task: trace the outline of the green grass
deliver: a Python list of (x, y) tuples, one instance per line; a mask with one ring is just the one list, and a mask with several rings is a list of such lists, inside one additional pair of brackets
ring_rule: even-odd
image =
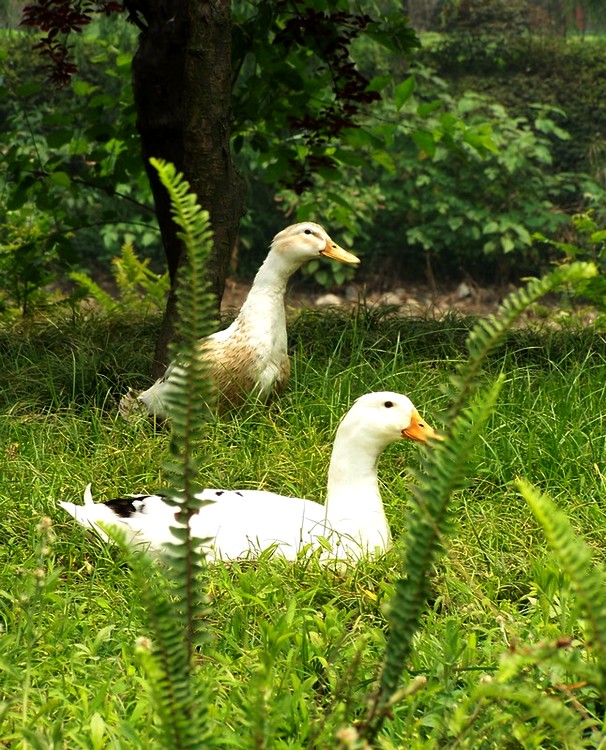
[[(605, 450), (606, 340), (593, 330), (555, 331), (547, 326), (542, 330), (516, 330), (490, 359), (480, 378), (487, 386), (502, 372), (507, 380), (474, 459), (468, 486), (453, 497), (457, 529), (433, 575), (431, 602), (406, 669), (406, 679), (427, 678), (396, 707), (377, 747), (553, 748), (606, 746), (596, 727), (604, 720), (604, 698), (591, 685), (578, 687), (592, 661), (584, 615), (514, 480), (520, 475), (551, 495), (603, 564), (606, 560)], [(57, 499), (79, 499), (88, 481), (96, 498), (161, 488), (169, 434), (144, 421), (128, 424), (116, 416), (117, 399), (127, 385), (145, 384), (158, 321), (114, 318), (46, 322), (24, 330), (0, 330), (3, 382), (0, 394), (0, 720), (0, 748), (162, 748), (160, 727), (139, 655), (149, 634), (139, 593), (123, 553), (89, 536), (56, 508)], [(363, 716), (379, 672), (385, 642), (387, 610), (400, 567), (397, 550), (384, 559), (368, 563), (340, 576), (310, 560), (294, 565), (270, 559), (216, 566), (208, 571), (207, 639), (200, 647), (196, 678), (209, 687), (213, 746), (236, 748), (357, 747), (335, 733)], [(396, 390), (408, 394), (426, 419), (438, 428), (448, 403), (442, 388), (466, 354), (464, 341), (473, 321), (453, 317), (442, 321), (398, 319), (372, 309), (354, 315), (303, 313), (291, 327), (293, 370), (288, 391), (268, 408), (252, 405), (209, 425), (201, 451), (207, 458), (202, 479), (207, 486), (265, 489), (323, 499), (332, 436), (354, 397), (372, 390)], [(404, 535), (411, 474), (424, 448), (403, 442), (386, 450), (380, 465), (384, 501), (395, 537)], [(541, 697), (561, 696), (561, 709), (552, 725), (519, 698), (531, 688)], [(564, 635), (573, 637), (573, 645), (518, 668), (509, 663)], [(498, 699), (488, 697), (489, 678), (503, 683), (504, 662), (511, 671)]]

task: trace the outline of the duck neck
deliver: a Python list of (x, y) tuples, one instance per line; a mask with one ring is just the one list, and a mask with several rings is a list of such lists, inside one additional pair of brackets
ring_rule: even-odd
[(264, 306), (269, 301), (283, 301), (289, 279), (299, 267), (299, 264), (294, 264), (290, 262), (281, 254), (271, 250), (255, 276), (251, 289), (241, 309), (242, 312), (251, 307), (256, 307), (260, 304)]
[(349, 535), (360, 540), (364, 546), (387, 548), (390, 542), (390, 533), (379, 489), (377, 471), (379, 458), (384, 446), (378, 446), (365, 435), (363, 429), (352, 431), (342, 424), (337, 434), (329, 467), (326, 507), (326, 521), (335, 531)]

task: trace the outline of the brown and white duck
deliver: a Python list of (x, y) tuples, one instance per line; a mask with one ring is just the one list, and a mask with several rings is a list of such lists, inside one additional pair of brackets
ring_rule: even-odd
[[(351, 264), (359, 264), (358, 258), (335, 243), (321, 226), (311, 221), (292, 225), (278, 233), (272, 241), (269, 253), (256, 275), (252, 286), (236, 318), (229, 327), (200, 340), (199, 345), (200, 356), (207, 360), (209, 377), (215, 386), (219, 407), (237, 405), (251, 395), (264, 399), (285, 386), (290, 374), (290, 365), (287, 349), (287, 331), (284, 299), (288, 280), (298, 269), (311, 260), (324, 257)], [(162, 419), (168, 416), (164, 398), (176, 364), (172, 362), (162, 377), (146, 390), (137, 393), (131, 389), (120, 401), (119, 411), (125, 418), (134, 413), (142, 413)]]

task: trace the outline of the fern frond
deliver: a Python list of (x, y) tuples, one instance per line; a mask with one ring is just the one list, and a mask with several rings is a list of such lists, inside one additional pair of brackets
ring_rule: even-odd
[[(517, 706), (517, 711), (507, 711), (505, 716), (514, 729), (517, 715), (523, 728), (528, 747), (537, 747), (543, 744), (532, 744), (532, 735), (535, 734), (536, 742), (541, 742), (546, 736), (557, 738), (558, 746), (573, 750), (589, 747), (583, 733), (595, 728), (594, 722), (589, 719), (580, 719), (579, 715), (561, 700), (546, 696), (531, 688), (518, 687), (493, 680), (479, 684), (474, 692), (471, 702), (477, 704), (481, 700), (489, 700), (500, 704), (504, 701)], [(534, 720), (530, 729), (528, 726), (530, 718)], [(497, 713), (504, 713), (497, 706)]]
[(116, 303), (112, 296), (103, 290), (87, 273), (80, 271), (70, 271), (69, 278), (83, 289), (85, 294), (93, 298), (104, 311), (108, 312), (112, 310), (116, 307)]
[(198, 339), (211, 331), (214, 323), (214, 300), (207, 291), (205, 265), (212, 243), (208, 214), (197, 205), (195, 195), (190, 194), (189, 185), (172, 165), (154, 158), (152, 162), (169, 194), (172, 214), (187, 254), (188, 262), (180, 272), (178, 302), (178, 332), (181, 343), (178, 351), (173, 351), (176, 362), (166, 400), (172, 428), (169, 462), (164, 466), (170, 474), (173, 489), (169, 491), (169, 500), (178, 507), (173, 533), (177, 541), (169, 547), (164, 568), (158, 568), (143, 555), (133, 556), (133, 567), (143, 593), (150, 626), (155, 636), (152, 652), (142, 654), (161, 721), (167, 750), (194, 750), (205, 746), (205, 707), (209, 702), (208, 695), (203, 699), (191, 678), (196, 644), (203, 639), (203, 621), (205, 602), (203, 581), (204, 559), (199, 539), (192, 538), (189, 522), (202, 503), (196, 498), (199, 461), (193, 457), (203, 435), (207, 414), (206, 404), (211, 393), (206, 366), (198, 355)]
[(591, 642), (606, 684), (606, 570), (594, 562), (590, 548), (583, 540), (577, 537), (565, 513), (558, 508), (551, 498), (541, 493), (531, 484), (523, 479), (518, 479), (516, 483), (518, 489), (530, 507), (541, 525), (549, 543), (563, 568), (568, 575), (590, 623), (593, 637)]
[(141, 592), (148, 624), (154, 636), (152, 643), (141, 637), (135, 645), (138, 657), (145, 671), (164, 737), (163, 747), (167, 750), (203, 750), (208, 733), (205, 717), (208, 695), (204, 694), (202, 686), (196, 685), (192, 678), (192, 663), (183, 628), (183, 620), (177, 608), (179, 600), (172, 579), (167, 579), (165, 572), (147, 555), (130, 551), (132, 567)]
[[(433, 455), (429, 454), (423, 459), (421, 471), (415, 472), (419, 484), (413, 490), (412, 508), (408, 516), (406, 540), (407, 547), (404, 566), (405, 576), (397, 581), (395, 594), (390, 607), (390, 631), (380, 685), (380, 703), (387, 703), (398, 688), (404, 662), (408, 655), (430, 591), (430, 576), (434, 562), (441, 549), (443, 537), (451, 531), (452, 521), (447, 511), (448, 502), (453, 492), (464, 484), (470, 459), (479, 435), (495, 405), (505, 379), (501, 376), (491, 388), (455, 418), (451, 425), (449, 440), (435, 447)], [(440, 452), (438, 461), (435, 452)]]
[(390, 701), (398, 689), (400, 678), (425, 608), (430, 586), (430, 576), (437, 557), (442, 551), (443, 541), (454, 525), (448, 506), (452, 493), (464, 485), (478, 437), (496, 402), (503, 381), (500, 377), (487, 392), (470, 405), (476, 386), (477, 376), (487, 357), (529, 306), (545, 294), (594, 276), (598, 271), (592, 263), (574, 263), (556, 269), (542, 279), (532, 279), (525, 287), (509, 296), (495, 316), (479, 321), (468, 337), (469, 356), (452, 379), (450, 389), (451, 402), (445, 424), (445, 440), (428, 451), (416, 476), (418, 484), (414, 491), (408, 519), (402, 577), (397, 583), (389, 617), (390, 628), (378, 690), (362, 734), (371, 742), (376, 736), (385, 718)]
[(155, 273), (149, 268), (150, 258), (140, 259), (135, 252), (131, 243), (123, 243), (120, 256), (112, 258), (112, 272), (119, 292), (121, 304), (133, 307), (143, 305), (147, 308), (155, 307), (160, 309), (164, 306), (166, 294), (169, 289), (168, 271), (161, 275)]

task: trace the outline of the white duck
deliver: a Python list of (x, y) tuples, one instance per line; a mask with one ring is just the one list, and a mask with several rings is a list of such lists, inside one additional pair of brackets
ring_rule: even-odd
[[(379, 491), (377, 469), (379, 456), (386, 446), (404, 437), (426, 443), (431, 438), (439, 439), (433, 429), (422, 420), (416, 409), (406, 396), (391, 392), (375, 392), (359, 397), (341, 422), (336, 435), (329, 468), (326, 501), (324, 505), (305, 499), (283, 496), (272, 492), (252, 490), (241, 491), (206, 489), (197, 496), (208, 501), (190, 520), (192, 535), (199, 538), (209, 560), (255, 557), (264, 550), (274, 546), (276, 554), (293, 560), (302, 549), (326, 548), (325, 538), (332, 547), (327, 559), (353, 560), (382, 553), (390, 547), (391, 537)], [(89, 485), (85, 492), (83, 505), (60, 501), (60, 505), (83, 526), (93, 529), (107, 540), (102, 526), (123, 528), (130, 543), (161, 551), (168, 542), (175, 541), (170, 528), (175, 526), (176, 506), (168, 504), (162, 495), (136, 495), (93, 504)]]
[[(358, 264), (359, 259), (335, 243), (320, 225), (310, 222), (291, 225), (277, 234), (272, 241), (269, 253), (256, 275), (251, 289), (236, 318), (228, 328), (200, 340), (200, 354), (210, 363), (209, 376), (215, 385), (220, 405), (226, 406), (239, 404), (251, 393), (265, 399), (273, 390), (284, 388), (290, 373), (290, 364), (287, 351), (287, 336), (284, 298), (288, 279), (308, 261), (323, 256), (345, 263)], [(172, 362), (163, 376), (148, 389), (139, 393), (130, 389), (120, 402), (119, 411), (125, 418), (134, 413), (145, 413), (163, 419), (168, 417), (164, 399), (174, 367)]]

